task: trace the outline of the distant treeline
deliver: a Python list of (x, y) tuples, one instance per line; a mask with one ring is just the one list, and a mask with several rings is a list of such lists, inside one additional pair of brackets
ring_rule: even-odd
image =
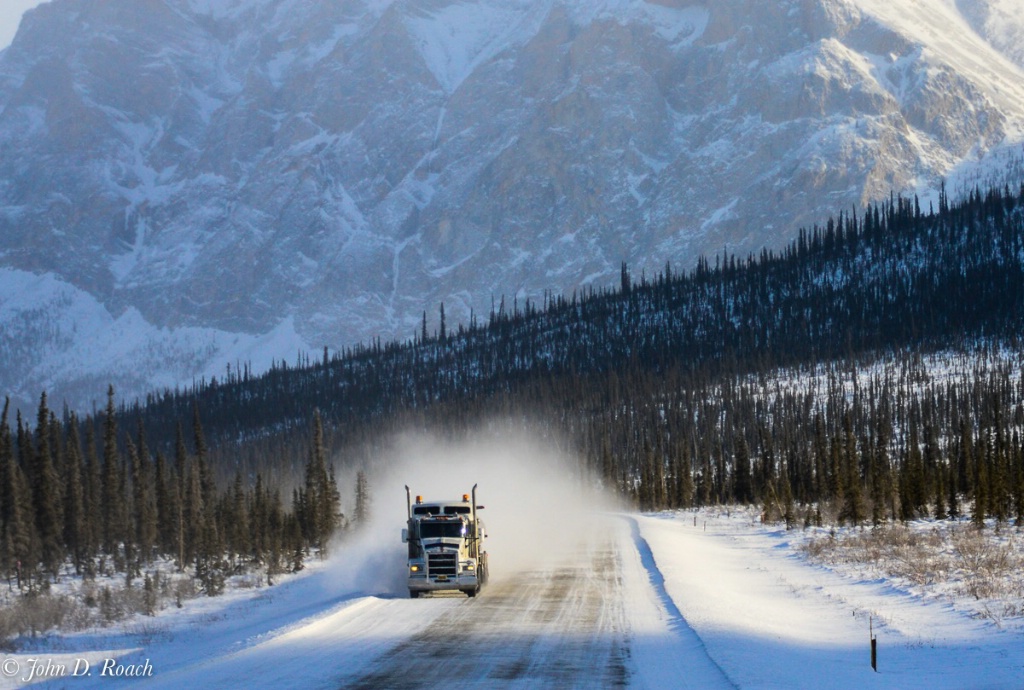
[[(398, 430), (417, 429), (454, 437), (497, 419), (514, 420), (579, 454), (583, 472), (647, 509), (733, 502), (762, 502), (770, 512), (796, 520), (840, 519), (856, 523), (971, 511), (977, 520), (1022, 518), (1024, 470), (1020, 435), (1024, 420), (1019, 334), (1024, 323), (1024, 186), (975, 192), (952, 204), (943, 192), (936, 209), (922, 210), (917, 200), (896, 197), (805, 230), (783, 251), (700, 260), (692, 270), (634, 277), (624, 264), (618, 288), (496, 304), (485, 320), (447, 327), (442, 306), (439, 330), (422, 329), (410, 342), (377, 342), (253, 375), (247, 366), (185, 390), (159, 392), (138, 403), (110, 407), (99, 419), (39, 418), (34, 432), (18, 421), (5, 456), (28, 479), (41, 447), (73, 448), (95, 428), (112, 437), (103, 443), (154, 476), (160, 461), (187, 488), (197, 481), (204, 506), (219, 506), (225, 526), (235, 524), (228, 502), (253, 506), (281, 491), (305, 486), (310, 458), (323, 451), (330, 469), (371, 469), (379, 451)], [(930, 379), (922, 358), (933, 352), (969, 353), (948, 378)], [(191, 451), (180, 451), (183, 421), (205, 432)], [(7, 495), (0, 497), (0, 526), (7, 530), (10, 511)], [(304, 507), (296, 493), (291, 520), (301, 523)], [(300, 533), (280, 509), (283, 535)], [(240, 553), (225, 540), (225, 554)], [(139, 452), (144, 440), (156, 453)]]

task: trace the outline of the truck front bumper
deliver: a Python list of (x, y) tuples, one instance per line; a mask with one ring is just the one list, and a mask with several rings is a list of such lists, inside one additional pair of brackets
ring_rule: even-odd
[(479, 581), (475, 573), (469, 574), (464, 573), (456, 576), (436, 576), (432, 577), (424, 576), (408, 577), (408, 587), (410, 591), (424, 592), (454, 590), (475, 590), (479, 588)]

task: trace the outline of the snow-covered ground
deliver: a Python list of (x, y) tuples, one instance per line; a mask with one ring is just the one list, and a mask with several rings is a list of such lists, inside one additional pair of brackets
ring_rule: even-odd
[[(1018, 688), (1024, 686), (1024, 638), (957, 607), (945, 599), (926, 596), (885, 578), (867, 579), (810, 563), (797, 547), (807, 535), (761, 525), (747, 513), (714, 515), (704, 514), (637, 518), (665, 582), (665, 590), (736, 687), (819, 688)], [(878, 673), (870, 668), (870, 631), (877, 637)]]
[[(363, 687), (433, 687), (467, 682), (480, 687), (819, 688), (1018, 688), (1024, 686), (1024, 637), (943, 597), (933, 597), (893, 580), (812, 564), (800, 546), (809, 534), (761, 524), (750, 511), (703, 511), (655, 515), (593, 514), (572, 543), (558, 542), (557, 557), (514, 563), (493, 554), (502, 567), (481, 597), (406, 598), (401, 579), (401, 549), (355, 545), (272, 588), (238, 590), (223, 598), (197, 600), (153, 618), (138, 618), (121, 629), (47, 638), (16, 653), (0, 655), (0, 688), (20, 687), (42, 679), (51, 687), (106, 687), (103, 669), (142, 672), (141, 687)], [(878, 672), (870, 667), (870, 631), (878, 643)]]

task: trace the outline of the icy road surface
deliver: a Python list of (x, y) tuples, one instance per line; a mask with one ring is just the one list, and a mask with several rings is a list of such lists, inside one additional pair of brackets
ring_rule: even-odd
[[(505, 577), (497, 576), (474, 600), (454, 593), (413, 600), (400, 595), (362, 596), (339, 602), (324, 598), (322, 611), (306, 602), (308, 616), (239, 642), (240, 650), (225, 645), (218, 627), (231, 628), (230, 619), (211, 626), (209, 637), (216, 642), (208, 647), (201, 629), (189, 635), (194, 646), (212, 653), (179, 664), (171, 650), (163, 660), (158, 645), (145, 653), (155, 670), (140, 686), (147, 688), (293, 687), (385, 689), (442, 687), (463, 682), (480, 687), (579, 688), (652, 687), (709, 688), (733, 687), (674, 609), (666, 612), (661, 591), (650, 584), (649, 561), (634, 544), (635, 526), (625, 518), (598, 517), (601, 527), (561, 559)], [(322, 596), (327, 573), (291, 585), (287, 601)], [(267, 609), (286, 610), (286, 601), (275, 601)]]
[[(1024, 688), (1024, 639), (987, 621), (974, 619), (944, 603), (921, 598), (883, 581), (855, 580), (809, 564), (789, 547), (787, 532), (756, 525), (748, 518), (686, 513), (672, 516), (597, 516), (573, 549), (561, 549), (562, 558), (516, 570), (506, 563), (501, 574), (474, 600), (458, 595), (411, 600), (402, 592), (370, 595), (339, 589), (338, 569), (367, 568), (382, 572), (393, 565), (388, 558), (356, 561), (351, 553), (337, 552), (334, 561), (275, 588), (196, 603), (207, 611), (169, 612), (122, 636), (106, 633), (61, 638), (59, 652), (8, 655), (24, 665), (32, 655), (71, 665), (80, 657), (93, 663), (92, 676), (52, 680), (52, 688), (125, 687), (131, 683), (98, 676), (102, 658), (112, 657), (129, 664), (150, 663), (154, 674), (137, 682), (141, 688), (426, 688), (467, 686), (493, 688), (951, 688)], [(869, 661), (869, 618), (879, 641), (879, 672), (872, 671)]]

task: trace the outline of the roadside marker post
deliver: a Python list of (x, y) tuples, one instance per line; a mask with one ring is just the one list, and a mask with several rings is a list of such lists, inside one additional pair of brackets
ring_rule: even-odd
[(869, 634), (870, 638), (871, 660), (872, 669), (877, 673), (877, 638), (873, 631), (873, 618), (869, 616)]

